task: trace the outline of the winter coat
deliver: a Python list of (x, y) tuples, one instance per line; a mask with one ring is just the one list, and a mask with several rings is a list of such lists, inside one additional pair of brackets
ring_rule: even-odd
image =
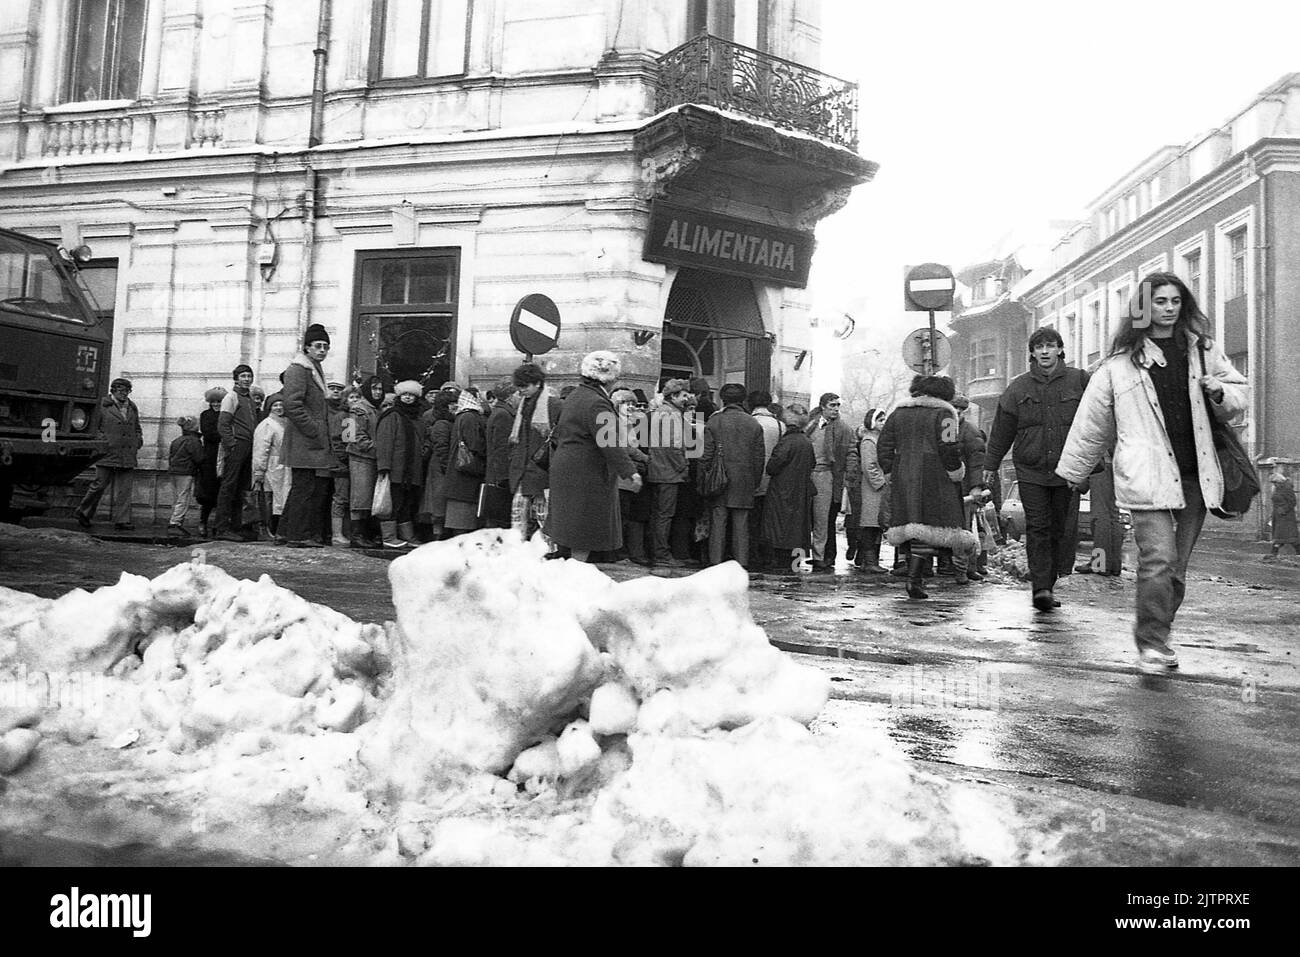
[(380, 410), (361, 397), (354, 396), (349, 404), (349, 411), (353, 424), (352, 432), (353, 440), (347, 443), (346, 449), (349, 456), (374, 460), (376, 456), (374, 440), (376, 434)]
[(252, 443), (256, 423), (253, 403), (249, 392), (240, 393), (236, 387), (223, 397), (218, 418), (218, 430), (221, 442), (227, 454), (232, 454), (236, 442)]
[(509, 482), (511, 491), (529, 496), (541, 495), (549, 485), (549, 474), (532, 460), (559, 420), (563, 403), (556, 396), (549, 396), (547, 412), (549, 424), (548, 433), (544, 435), (531, 425), (535, 404), (544, 393), (540, 393), (537, 397), (525, 400), (519, 414), (523, 417), (521, 424), (519, 441), (510, 444)]
[(550, 498), (545, 533), (552, 541), (572, 549), (610, 551), (621, 548), (622, 536), (616, 480), (633, 476), (635, 469), (627, 450), (614, 443), (597, 444), (597, 436), (607, 430), (616, 413), (606, 390), (597, 382), (585, 378), (565, 401), (553, 435), (554, 446), (550, 460)]
[(174, 475), (193, 476), (199, 475), (204, 456), (204, 448), (202, 440), (198, 432), (187, 431), (172, 441), (169, 448), (169, 473)]
[[(850, 456), (856, 445), (854, 430), (841, 417), (828, 422), (826, 427), (831, 433), (827, 451), (831, 460), (832, 488), (831, 501), (838, 503), (841, 499)], [(821, 414), (817, 412), (804, 431), (814, 443), (814, 452), (823, 421)], [(830, 503), (818, 503), (818, 507), (825, 505), (829, 506)]]
[(707, 470), (717, 455), (719, 442), (728, 482), (721, 494), (710, 501), (713, 506), (748, 509), (753, 507), (757, 488), (764, 471), (766, 457), (762, 426), (738, 405), (729, 405), (710, 417), (705, 426), (703, 455), (701, 459), (701, 467)]
[[(1127, 510), (1178, 510), (1185, 507), (1180, 471), (1160, 412), (1155, 387), (1147, 370), (1154, 363), (1167, 363), (1159, 344), (1148, 338), (1138, 348), (1139, 365), (1134, 365), (1128, 354), (1112, 356), (1104, 361), (1089, 382), (1056, 471), (1066, 482), (1081, 483), (1112, 446), (1116, 503)], [(1213, 444), (1208, 407), (1221, 423), (1247, 410), (1248, 390), (1246, 379), (1232, 365), (1217, 344), (1206, 338), (1205, 360), (1207, 373), (1224, 386), (1221, 403), (1209, 402), (1199, 384), (1201, 369), (1195, 336), (1189, 333), (1188, 382), (1200, 488), (1207, 509), (1218, 508), (1222, 501), (1223, 479)]]
[(888, 480), (878, 461), (878, 451), (879, 431), (867, 430), (860, 440), (851, 460), (849, 471), (856, 480), (859, 492), (858, 509), (853, 513), (857, 527), (881, 527), (880, 518), (882, 501), (888, 493)]
[(485, 424), (486, 462), (484, 482), (493, 485), (505, 485), (509, 483), (510, 460), (510, 447), (509, 440), (514, 422), (514, 411), (508, 403), (499, 400), (494, 402)]
[(424, 476), (423, 459), (416, 415), (406, 415), (395, 405), (381, 411), (379, 416), (375, 442), (376, 452), (376, 466), (379, 471), (389, 471), (390, 482), (395, 485), (420, 486)]
[[(449, 439), (443, 485), (445, 499), (451, 501), (477, 503), (486, 463), (486, 421), (482, 413), (469, 409), (457, 414), (452, 424)], [(463, 471), (456, 464), (458, 446), (462, 441), (474, 455), (475, 465), (470, 471)]]
[(337, 403), (327, 398), (327, 413), (329, 422), (330, 442), (331, 451), (334, 456), (336, 472), (347, 473), (347, 443), (343, 437), (345, 421), (349, 418), (349, 412), (345, 405), (344, 401), (340, 399)]
[(143, 443), (138, 409), (132, 400), (126, 399), (120, 407), (111, 395), (104, 398), (96, 409), (93, 431), (108, 443), (108, 453), (94, 464), (99, 466), (129, 469), (137, 468), (137, 454)]
[(1289, 483), (1277, 483), (1272, 485), (1272, 540), (1274, 544), (1285, 544), (1300, 545), (1300, 528), (1298, 528), (1296, 515), (1297, 499), (1296, 493)]
[[(752, 412), (752, 417), (759, 424), (763, 431), (765, 453), (764, 458), (764, 468), (783, 432), (783, 427), (770, 410), (764, 407), (759, 407)], [(759, 483), (755, 494), (761, 496), (766, 494), (770, 481), (770, 477), (764, 470), (761, 474)]]
[(970, 493), (976, 486), (983, 486), (983, 473), (986, 442), (984, 434), (971, 422), (962, 419), (959, 426), (958, 441), (961, 447), (962, 460), (965, 470), (965, 475), (960, 484), (960, 489), (963, 496)]
[(445, 474), (447, 466), (449, 445), (453, 424), (451, 420), (443, 418), (428, 423), (423, 444), (427, 457), (422, 495), (418, 513), (437, 518), (445, 515), (446, 504), (445, 489)]
[(965, 478), (958, 437), (957, 412), (948, 402), (929, 396), (914, 396), (898, 405), (885, 423), (877, 444), (878, 461), (891, 483), (891, 517), (887, 540), (895, 546), (911, 541), (937, 548), (951, 548), (964, 553), (978, 545), (978, 538), (964, 527), (964, 512), (959, 491), (955, 484)]
[(337, 461), (331, 448), (326, 384), (318, 365), (304, 354), (295, 357), (284, 372), (282, 392), (285, 412), (286, 426), (282, 455), (286, 467), (331, 471), (337, 467)]
[(680, 484), (686, 482), (689, 476), (689, 465), (686, 453), (687, 430), (693, 428), (683, 412), (665, 400), (660, 404), (652, 407), (649, 413), (650, 436), (655, 438), (648, 451), (649, 463), (646, 478), (648, 482), (658, 484)]
[(265, 490), (272, 492), (273, 514), (282, 514), (291, 485), (292, 472), (283, 463), (283, 448), (286, 431), (286, 423), (283, 417), (269, 415), (255, 429), (252, 444), (252, 472), (254, 481), (262, 480)]
[(195, 492), (196, 500), (202, 505), (215, 506), (219, 495), (220, 481), (216, 468), (220, 444), (220, 435), (218, 429), (219, 412), (208, 407), (202, 412), (199, 417), (204, 452)]
[(1020, 483), (1055, 486), (1063, 484), (1055, 471), (1082, 397), (1089, 381), (1089, 373), (1059, 363), (1049, 374), (1035, 364), (1031, 370), (1015, 378), (999, 399), (984, 459), (986, 469), (996, 470), (1014, 442), (1013, 462)]
[(800, 548), (809, 550), (811, 546), (812, 510), (815, 493), (812, 478), (816, 455), (807, 436), (799, 427), (789, 426), (777, 443), (764, 469), (770, 480), (762, 514), (762, 539), (776, 549), (784, 550)]

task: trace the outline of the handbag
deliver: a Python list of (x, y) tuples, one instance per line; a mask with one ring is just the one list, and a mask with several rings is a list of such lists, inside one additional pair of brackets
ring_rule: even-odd
[(379, 519), (385, 519), (390, 517), (392, 513), (391, 482), (388, 475), (380, 475), (376, 481), (371, 506), (372, 517)]
[(539, 447), (532, 455), (532, 463), (544, 471), (549, 471), (551, 453), (553, 448), (551, 433), (548, 433)]
[[(1254, 466), (1232, 427), (1226, 423), (1220, 422), (1212, 410), (1208, 396), (1204, 396), (1216, 454), (1223, 478), (1223, 493), (1220, 507), (1209, 509), (1217, 517), (1229, 519), (1239, 517), (1249, 511), (1254, 499), (1261, 489)], [(1200, 350), (1202, 376), (1207, 375), (1204, 352), (1206, 347), (1202, 344)]]
[(482, 476), (485, 472), (484, 464), (480, 463), (478, 455), (468, 448), (464, 440), (459, 440), (457, 447), (454, 466), (460, 471), (471, 475)]
[(700, 468), (697, 474), (697, 490), (702, 497), (709, 498), (714, 497), (722, 493), (727, 486), (729, 480), (723, 460), (721, 442), (715, 439), (715, 454), (713, 458), (707, 465)]

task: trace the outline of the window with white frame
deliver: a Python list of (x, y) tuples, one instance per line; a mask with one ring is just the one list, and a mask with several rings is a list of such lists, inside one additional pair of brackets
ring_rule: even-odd
[(1139, 277), (1144, 277), (1154, 272), (1165, 272), (1167, 268), (1167, 256), (1163, 253), (1158, 256), (1152, 258), (1141, 264), (1138, 273)]
[(1063, 311), (1061, 315), (1061, 325), (1059, 329), (1064, 340), (1068, 357), (1077, 355), (1078, 315), (1077, 307), (1067, 311)]
[(969, 378), (972, 380), (997, 375), (997, 337), (986, 337), (972, 341), (970, 353), (970, 371)]
[(139, 95), (147, 6), (146, 0), (70, 0), (70, 42), (64, 102), (81, 102), (103, 100), (136, 99)]
[(387, 80), (446, 77), (463, 75), (466, 70), (469, 30), (472, 12), (471, 0), (374, 0), (374, 32), (372, 38), (372, 80)]
[(1246, 278), (1247, 228), (1243, 226), (1227, 234), (1228, 247), (1227, 278), (1225, 300), (1231, 300), (1245, 294), (1247, 290)]
[(1206, 300), (1206, 286), (1207, 274), (1205, 254), (1208, 233), (1202, 232), (1193, 235), (1176, 246), (1174, 252), (1174, 271), (1183, 279), (1203, 310), (1207, 310), (1211, 307)]
[(1157, 176), (1150, 181), (1150, 203), (1151, 207), (1157, 206), (1161, 200), (1161, 178)]
[(1084, 341), (1081, 351), (1086, 357), (1086, 366), (1092, 366), (1100, 357), (1105, 336), (1103, 314), (1103, 303), (1100, 296), (1095, 296), (1085, 304), (1085, 318)]
[(1102, 345), (1103, 350), (1104, 345), (1119, 328), (1120, 324), (1128, 314), (1133, 293), (1133, 283), (1131, 279), (1124, 279), (1117, 282), (1111, 283), (1109, 288), (1110, 298), (1110, 307), (1107, 318), (1104, 323)]

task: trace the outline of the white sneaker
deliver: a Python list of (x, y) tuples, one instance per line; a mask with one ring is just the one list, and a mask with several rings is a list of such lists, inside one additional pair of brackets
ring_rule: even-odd
[(1142, 647), (1139, 654), (1139, 667), (1143, 673), (1152, 674), (1162, 674), (1178, 669), (1179, 663), (1176, 654), (1171, 650), (1163, 650), (1151, 647)]

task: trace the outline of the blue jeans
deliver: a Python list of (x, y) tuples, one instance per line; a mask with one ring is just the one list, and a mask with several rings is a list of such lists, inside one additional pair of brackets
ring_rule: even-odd
[(1198, 479), (1185, 479), (1181, 482), (1186, 505), (1182, 510), (1136, 510), (1132, 512), (1134, 533), (1138, 550), (1135, 639), (1139, 648), (1151, 647), (1169, 652), (1168, 641), (1171, 625), (1185, 595), (1185, 578), (1190, 555), (1204, 523), (1206, 512)]

